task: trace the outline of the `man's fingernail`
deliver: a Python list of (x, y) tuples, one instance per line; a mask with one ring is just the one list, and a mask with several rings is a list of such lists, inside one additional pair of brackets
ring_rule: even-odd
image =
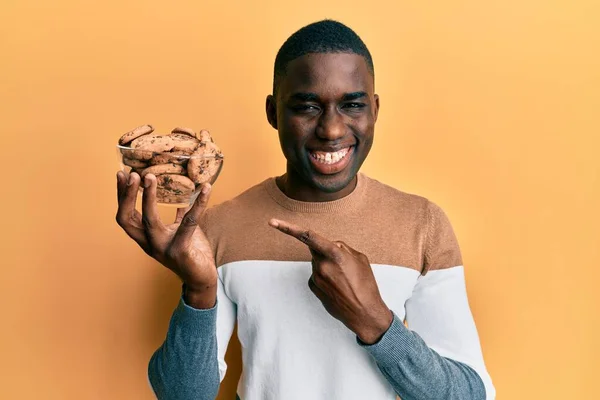
[(147, 175), (144, 180), (144, 187), (146, 188), (150, 187), (151, 183), (151, 181), (149, 177)]
[(127, 184), (129, 186), (133, 184), (134, 179), (133, 174), (130, 174)]
[(269, 221), (269, 224), (273, 227), (277, 228), (279, 226), (279, 222), (276, 220), (273, 219)]
[(207, 183), (208, 184), (203, 185), (201, 192), (201, 193), (206, 194), (210, 191), (211, 187), (211, 185)]

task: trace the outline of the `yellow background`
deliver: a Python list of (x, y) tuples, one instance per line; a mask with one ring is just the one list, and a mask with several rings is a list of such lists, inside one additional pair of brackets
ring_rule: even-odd
[[(177, 125), (210, 129), (226, 155), (225, 167), (214, 191), (212, 203), (222, 202), (269, 176), (282, 173), (284, 165), (276, 134), (264, 117), (264, 97), (270, 92), (274, 55), (289, 34), (306, 24), (325, 17), (339, 19), (357, 30), (373, 53), (381, 109), (374, 148), (362, 171), (397, 188), (429, 197), (445, 209), (457, 232), (466, 262), (468, 292), (488, 367), (501, 399), (596, 399), (600, 331), (598, 321), (599, 216), (600, 4), (596, 1), (344, 1), (323, 2), (243, 1), (34, 1), (3, 0), (0, 13), (0, 116), (3, 152), (1, 257), (0, 399), (150, 399), (146, 378), (147, 361), (164, 336), (181, 288), (176, 278), (142, 253), (114, 222), (116, 157), (113, 147), (122, 132), (148, 122), (163, 132)], [(232, 396), (240, 367), (234, 350), (228, 356), (233, 365), (221, 393)]]

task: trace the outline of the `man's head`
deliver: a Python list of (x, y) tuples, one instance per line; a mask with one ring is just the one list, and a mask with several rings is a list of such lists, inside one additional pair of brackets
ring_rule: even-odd
[(357, 34), (351, 29), (345, 25), (339, 22), (331, 20), (323, 20), (306, 26), (297, 31), (286, 40), (279, 50), (276, 56), (274, 68), (273, 87), (273, 94), (276, 95), (281, 79), (285, 76), (288, 64), (293, 60), (304, 55), (311, 53), (350, 53), (359, 55), (363, 57), (372, 76), (374, 77), (374, 68), (371, 55), (365, 44)]
[(378, 97), (374, 92), (374, 80), (373, 63), (368, 49), (355, 32), (338, 21), (325, 20), (307, 26), (294, 33), (283, 45), (276, 56), (274, 72), (273, 95), (267, 96), (267, 116), (271, 125), (278, 130), (282, 150), (288, 162), (287, 174), (297, 184), (306, 186), (321, 192), (332, 193), (342, 191), (352, 182), (368, 154), (372, 144), (374, 127), (379, 107)]

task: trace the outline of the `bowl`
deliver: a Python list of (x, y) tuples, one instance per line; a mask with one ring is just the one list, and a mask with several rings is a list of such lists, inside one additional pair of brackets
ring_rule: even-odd
[[(186, 207), (193, 204), (200, 192), (202, 185), (207, 182), (213, 185), (217, 179), (223, 166), (223, 156), (219, 154), (191, 155), (179, 154), (172, 152), (159, 152), (137, 149), (126, 146), (117, 145), (117, 156), (119, 164), (121, 170), (127, 173), (136, 172), (141, 176), (142, 182), (146, 174), (150, 173), (156, 176), (158, 182), (157, 189), (157, 203), (175, 207)], [(143, 185), (140, 185), (139, 191), (143, 193)]]

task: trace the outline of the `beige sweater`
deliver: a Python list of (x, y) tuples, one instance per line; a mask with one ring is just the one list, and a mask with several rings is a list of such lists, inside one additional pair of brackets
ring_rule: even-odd
[(348, 196), (335, 201), (318, 203), (297, 201), (287, 197), (277, 186), (274, 178), (269, 179), (236, 197), (209, 210), (203, 226), (215, 250), (217, 266), (241, 260), (267, 260), (308, 261), (312, 258), (305, 245), (270, 228), (267, 223), (273, 217), (285, 220), (316, 231), (332, 240), (341, 240), (366, 255), (372, 263), (399, 266), (416, 270), (423, 274), (430, 270), (450, 268), (462, 264), (459, 246), (447, 217), (440, 208), (425, 198), (399, 191), (359, 173), (356, 189)]
[[(476, 328), (469, 308), (459, 247), (448, 219), (439, 207), (421, 197), (404, 193), (359, 173), (357, 185), (351, 194), (337, 201), (314, 203), (301, 202), (288, 198), (271, 178), (249, 189), (235, 198), (207, 210), (201, 222), (214, 251), (219, 274), (217, 306), (208, 310), (195, 310), (181, 301), (173, 316), (165, 344), (155, 353), (150, 364), (150, 379), (159, 398), (196, 399), (213, 399), (226, 372), (225, 353), (235, 324), (242, 348), (243, 372), (237, 387), (240, 400), (385, 400), (395, 400), (398, 393), (403, 399), (477, 400), (494, 398), (495, 392), (484, 363)], [(383, 300), (394, 314), (392, 325), (377, 343), (367, 346), (359, 342), (353, 332), (329, 314), (307, 285), (312, 270), (310, 253), (304, 244), (270, 227), (267, 221), (278, 218), (318, 232), (331, 240), (341, 240), (368, 257)]]

